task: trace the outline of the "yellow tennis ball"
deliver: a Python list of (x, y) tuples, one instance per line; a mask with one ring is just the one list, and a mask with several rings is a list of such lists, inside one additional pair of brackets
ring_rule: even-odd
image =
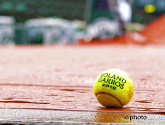
[(104, 71), (96, 78), (94, 88), (94, 93), (97, 98), (98, 102), (104, 106), (108, 108), (109, 107), (118, 107), (118, 108), (123, 106), (129, 103), (132, 97), (134, 92), (134, 88), (133, 81), (132, 81), (130, 76), (125, 72), (121, 70), (117, 69), (110, 69), (105, 71)]
[(146, 5), (144, 8), (144, 11), (147, 13), (154, 13), (156, 10), (156, 6), (154, 5), (148, 4), (150, 5)]

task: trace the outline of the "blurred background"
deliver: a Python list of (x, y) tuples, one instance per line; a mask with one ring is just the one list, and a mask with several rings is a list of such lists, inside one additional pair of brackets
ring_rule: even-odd
[(119, 36), (124, 34), (127, 32), (139, 32), (143, 30), (146, 25), (164, 14), (165, 10), (165, 0), (0, 0), (0, 44), (50, 44), (73, 44), (78, 43), (80, 39), (85, 39), (86, 42), (90, 42), (93, 38), (101, 38)]

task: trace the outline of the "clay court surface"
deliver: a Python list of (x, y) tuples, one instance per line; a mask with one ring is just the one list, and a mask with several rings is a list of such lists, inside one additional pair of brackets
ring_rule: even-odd
[[(165, 69), (165, 45), (148, 45), (144, 46), (132, 45), (110, 45), (80, 46), (76, 45), (70, 46), (53, 45), (51, 46), (0, 46), (0, 109), (0, 119), (1, 123), (6, 122), (33, 122), (76, 123), (140, 123), (151, 122), (161, 124), (165, 124)], [(93, 92), (94, 79), (103, 71), (111, 68), (118, 68), (127, 72), (131, 77), (134, 82), (135, 89), (133, 97), (130, 103), (122, 108), (116, 109), (106, 109), (98, 103)], [(134, 115), (141, 116), (141, 115), (150, 117), (154, 117), (154, 120), (149, 120), (145, 121), (144, 119), (140, 121), (135, 119), (134, 120), (126, 119), (127, 115), (129, 118)], [(44, 115), (46, 114), (50, 114), (52, 116)]]

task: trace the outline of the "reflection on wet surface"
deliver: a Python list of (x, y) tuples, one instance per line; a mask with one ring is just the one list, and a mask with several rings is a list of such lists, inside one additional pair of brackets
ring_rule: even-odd
[(99, 112), (97, 113), (96, 114), (94, 118), (94, 121), (98, 123), (129, 123), (134, 122), (127, 119), (128, 118), (132, 115), (134, 114), (128, 113), (103, 113)]

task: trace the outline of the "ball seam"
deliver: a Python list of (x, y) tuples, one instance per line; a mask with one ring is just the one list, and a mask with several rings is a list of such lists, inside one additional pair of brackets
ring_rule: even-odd
[(109, 93), (103, 92), (98, 92), (100, 93), (96, 93), (96, 96), (100, 94), (105, 94), (110, 96), (114, 98), (119, 102), (121, 106), (123, 106), (122, 102), (115, 96)]

